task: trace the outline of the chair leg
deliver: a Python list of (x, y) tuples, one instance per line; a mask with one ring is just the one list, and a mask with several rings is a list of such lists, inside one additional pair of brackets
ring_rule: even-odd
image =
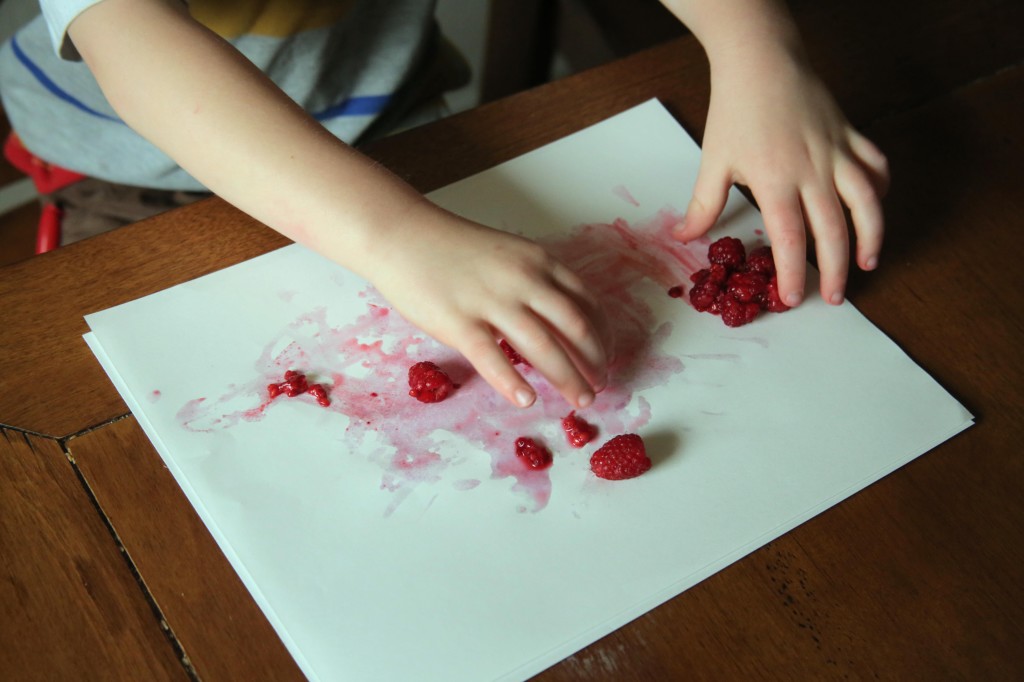
[(481, 102), (488, 102), (547, 82), (556, 48), (558, 0), (490, 0), (489, 11), (487, 45), (481, 85)]

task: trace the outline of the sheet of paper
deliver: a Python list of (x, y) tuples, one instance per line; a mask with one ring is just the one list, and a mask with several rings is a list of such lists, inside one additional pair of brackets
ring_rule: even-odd
[[(559, 426), (569, 407), (526, 367), (541, 393), (538, 404), (524, 412), (503, 404), (458, 355), (414, 330), (363, 281), (297, 245), (88, 317), (90, 345), (184, 491), (307, 676), (324, 680), (524, 680), (718, 571), (970, 426), (972, 416), (849, 303), (835, 309), (814, 297), (799, 308), (734, 329), (665, 292), (705, 265), (707, 241), (683, 247), (667, 235), (686, 203), (699, 163), (699, 149), (659, 104), (652, 101), (527, 155), (433, 193), (434, 201), (476, 220), (538, 239), (577, 269), (606, 302), (620, 348), (611, 386), (583, 416), (601, 431), (597, 441), (579, 451), (568, 446)], [(643, 477), (618, 483), (600, 480), (589, 471), (589, 456), (600, 442), (626, 431), (642, 434), (655, 465)], [(420, 359), (436, 362), (461, 385), (449, 399), (432, 406), (408, 397), (407, 369)], [(749, 248), (765, 241), (758, 213), (736, 192), (712, 236), (740, 236)], [(330, 389), (331, 406), (322, 408), (311, 396), (269, 399), (266, 389), (289, 369), (301, 370)], [(536, 436), (554, 451), (554, 466), (540, 472), (525, 469), (512, 454), (519, 435)]]

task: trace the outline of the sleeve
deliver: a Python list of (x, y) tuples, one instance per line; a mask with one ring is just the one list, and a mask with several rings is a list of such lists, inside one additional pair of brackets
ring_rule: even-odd
[(81, 57), (67, 34), (68, 27), (77, 16), (86, 9), (102, 1), (103, 0), (39, 0), (41, 12), (47, 25), (55, 53), (62, 59), (73, 61), (80, 61)]

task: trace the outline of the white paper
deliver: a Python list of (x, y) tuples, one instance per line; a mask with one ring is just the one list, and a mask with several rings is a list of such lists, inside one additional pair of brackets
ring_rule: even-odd
[[(970, 426), (972, 416), (850, 304), (832, 308), (813, 296), (799, 308), (734, 329), (665, 292), (705, 261), (707, 241), (688, 247), (665, 241), (665, 231), (687, 204), (699, 162), (699, 149), (659, 104), (653, 101), (430, 195), (439, 204), (481, 222), (540, 239), (605, 291), (630, 359), (592, 409), (581, 411), (602, 433), (582, 451), (567, 446), (558, 421), (571, 409), (527, 368), (541, 395), (538, 404), (524, 412), (505, 405), (454, 352), (415, 332), (362, 280), (297, 245), (89, 317), (87, 341), (205, 523), (307, 676), (324, 680), (524, 680), (672, 597)], [(638, 479), (609, 483), (589, 473), (589, 454), (609, 437), (630, 430), (643, 435), (655, 466)], [(408, 397), (405, 370), (418, 360), (433, 360), (463, 385), (445, 402), (426, 406)], [(326, 409), (308, 397), (267, 399), (266, 386), (287, 369), (301, 369), (330, 387), (333, 403)], [(736, 235), (750, 247), (764, 241), (759, 214), (736, 191), (712, 237)], [(555, 465), (543, 472), (508, 474), (513, 440), (520, 435), (538, 436), (555, 452)]]

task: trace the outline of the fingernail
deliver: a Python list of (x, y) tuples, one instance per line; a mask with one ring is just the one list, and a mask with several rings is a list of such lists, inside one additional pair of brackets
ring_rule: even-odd
[(874, 270), (878, 264), (878, 260), (877, 256), (872, 256), (867, 259), (865, 266), (867, 270)]
[(582, 393), (578, 398), (578, 406), (582, 408), (587, 407), (592, 404), (595, 398), (594, 394), (588, 391)]
[(800, 304), (802, 298), (801, 294), (796, 292), (792, 292), (787, 296), (786, 301), (786, 305), (790, 307), (794, 307)]
[(843, 301), (843, 294), (840, 292), (836, 292), (831, 295), (830, 300), (831, 305), (840, 305)]
[(534, 394), (526, 389), (520, 389), (515, 392), (515, 399), (518, 406), (523, 407), (528, 407), (534, 402)]

